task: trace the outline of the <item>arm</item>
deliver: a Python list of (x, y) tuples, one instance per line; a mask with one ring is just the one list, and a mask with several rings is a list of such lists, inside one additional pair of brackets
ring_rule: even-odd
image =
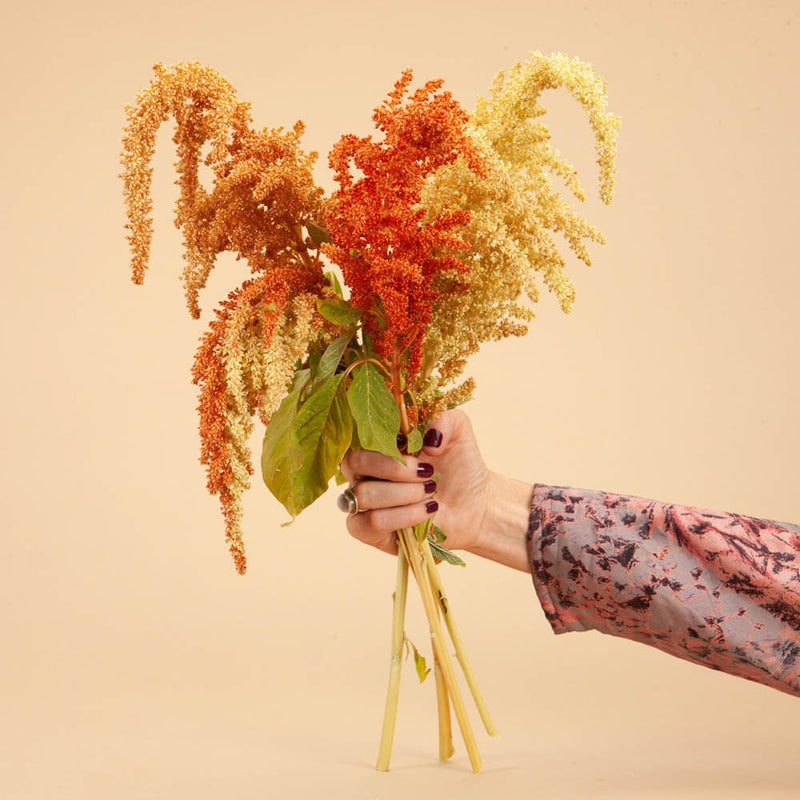
[[(396, 554), (394, 531), (436, 514), (437, 525), (447, 534), (447, 547), (464, 550), (532, 574), (535, 590), (554, 633), (595, 630), (648, 644), (678, 657), (800, 695), (800, 527), (606, 493), (528, 484), (489, 471), (483, 462), (465, 413), (449, 411), (433, 423), (441, 434), (429, 437), (419, 458), (408, 457), (406, 467), (382, 455), (365, 451), (349, 454), (341, 468), (350, 482), (355, 481), (360, 506), (370, 510), (347, 519), (348, 530), (355, 538)], [(440, 475), (439, 485), (429, 485), (434, 472)]]
[(553, 632), (596, 630), (645, 643), (684, 659), (800, 695), (800, 527), (607, 493), (537, 485), (534, 490), (529, 537), (529, 552), (535, 589)]

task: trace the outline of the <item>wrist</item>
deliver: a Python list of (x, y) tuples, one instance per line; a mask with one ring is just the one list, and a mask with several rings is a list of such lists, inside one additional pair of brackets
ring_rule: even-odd
[(495, 473), (490, 473), (487, 507), (475, 544), (465, 549), (474, 554), (524, 572), (530, 573), (527, 545), (527, 535), (529, 524), (533, 485)]

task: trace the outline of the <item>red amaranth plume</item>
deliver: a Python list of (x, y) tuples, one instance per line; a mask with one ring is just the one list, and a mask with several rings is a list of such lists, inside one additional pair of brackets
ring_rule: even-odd
[(441, 255), (442, 251), (467, 248), (464, 242), (452, 230), (470, 220), (468, 212), (444, 210), (435, 220), (424, 223), (425, 211), (420, 205), (420, 195), (425, 179), (436, 170), (463, 155), (472, 169), (480, 174), (483, 168), (477, 151), (464, 129), (468, 116), (448, 91), (441, 91), (442, 81), (430, 81), (407, 97), (412, 72), (405, 70), (385, 102), (374, 111), (373, 118), (384, 139), (376, 142), (370, 137), (343, 136), (330, 152), (329, 161), (339, 185), (326, 209), (326, 223), (333, 242), (324, 248), (329, 257), (340, 266), (351, 293), (351, 303), (365, 313), (365, 331), (371, 335), (377, 352), (388, 360), (396, 351), (404, 355), (409, 378), (418, 370), (424, 329), (430, 317), (431, 305), (438, 295), (432, 288), (433, 275), (446, 270), (466, 271), (464, 264), (452, 255)]

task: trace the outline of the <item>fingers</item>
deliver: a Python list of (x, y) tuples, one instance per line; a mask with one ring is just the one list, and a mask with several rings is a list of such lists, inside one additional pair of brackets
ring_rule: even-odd
[(421, 502), (434, 493), (437, 487), (436, 482), (431, 479), (427, 480), (422, 483), (399, 483), (388, 481), (374, 481), (362, 479), (351, 485), (351, 490), (357, 499), (359, 509), (368, 510), (410, 505)]
[(430, 479), (433, 475), (434, 470), (432, 465), (412, 456), (404, 456), (405, 465), (390, 457), (377, 452), (362, 450), (348, 452), (340, 467), (344, 476), (351, 484), (365, 477), (377, 478), (381, 480), (400, 482), (423, 482)]
[(401, 528), (411, 527), (423, 521), (437, 511), (438, 505), (434, 499), (422, 502), (397, 507), (373, 509), (348, 517), (347, 524), (348, 530), (352, 536), (362, 542), (373, 546), (390, 554), (397, 554), (395, 531)]

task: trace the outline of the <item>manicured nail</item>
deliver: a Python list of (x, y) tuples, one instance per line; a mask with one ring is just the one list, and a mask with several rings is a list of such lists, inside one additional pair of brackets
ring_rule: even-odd
[(431, 477), (434, 473), (434, 468), (432, 464), (424, 462), (418, 464), (416, 472), (418, 477), (422, 477), (427, 478)]
[(436, 490), (437, 486), (436, 481), (430, 480), (423, 483), (423, 488), (426, 494), (433, 494)]
[(426, 511), (428, 514), (432, 514), (438, 510), (439, 505), (437, 501), (433, 500), (427, 502), (425, 506)]
[(397, 434), (397, 446), (399, 450), (404, 451), (407, 445), (407, 436), (401, 432)]
[(423, 438), (423, 442), (424, 446), (436, 448), (440, 446), (444, 435), (438, 429), (430, 428), (426, 432)]

